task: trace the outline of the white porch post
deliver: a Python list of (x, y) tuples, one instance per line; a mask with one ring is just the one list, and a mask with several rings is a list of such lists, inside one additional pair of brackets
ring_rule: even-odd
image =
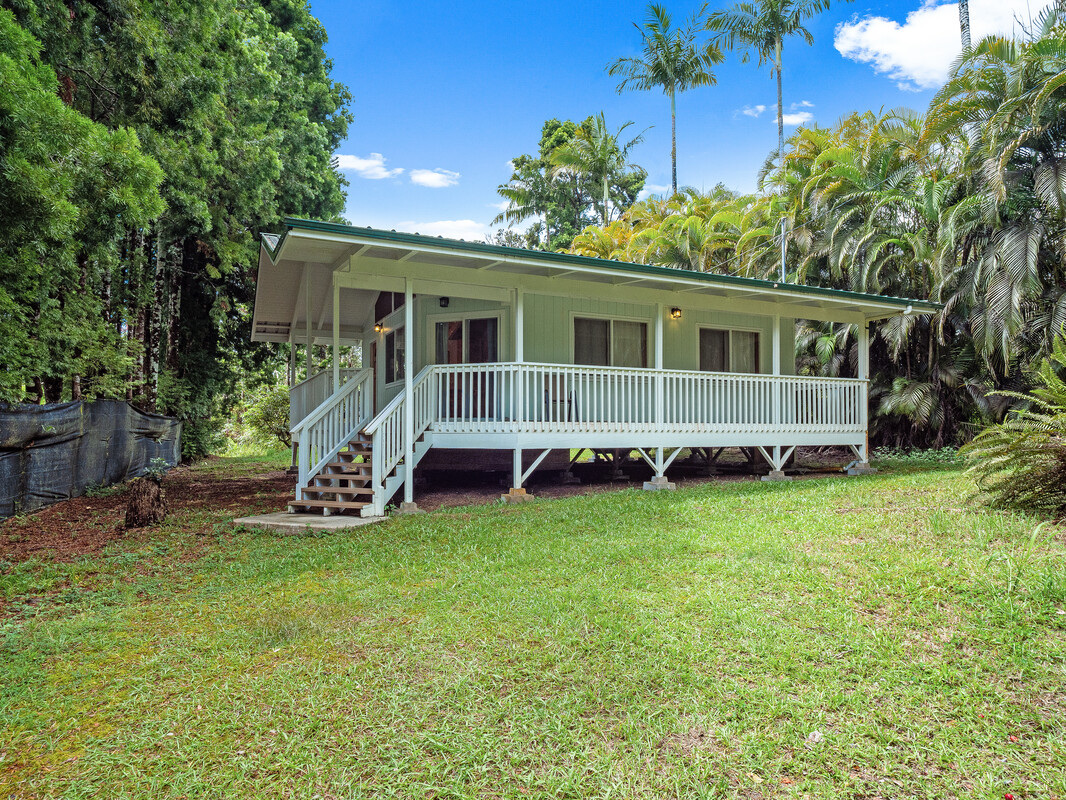
[(864, 438), (863, 444), (857, 447), (852, 444), (852, 449), (859, 458), (847, 466), (847, 475), (863, 475), (873, 473), (877, 471), (870, 467), (869, 426), (869, 374), (870, 370), (869, 355), (870, 336), (869, 329), (869, 322), (864, 319), (856, 325), (857, 352), (856, 365), (857, 379), (862, 382), (859, 388), (858, 409), (859, 421), (863, 430)]
[[(514, 361), (521, 365), (524, 361), (524, 291), (521, 287), (514, 289)], [(516, 428), (520, 428), (525, 416), (525, 374), (519, 365), (514, 372), (513, 401), (515, 406), (512, 415)]]
[[(514, 350), (514, 360), (518, 364), (513, 373), (514, 378), (513, 397), (515, 408), (512, 414), (516, 427), (524, 418), (525, 405), (524, 376), (521, 365), (524, 361), (524, 293), (522, 288), (516, 287), (513, 294)], [(513, 453), (511, 489), (501, 498), (506, 502), (522, 502), (534, 499), (523, 487), (523, 471), (522, 448), (514, 448)]]
[(858, 325), (857, 340), (858, 351), (857, 366), (857, 376), (862, 382), (860, 404), (860, 421), (864, 431), (865, 439), (862, 456), (862, 461), (868, 465), (869, 459), (868, 405), (869, 383), (869, 323), (864, 321)]
[[(783, 352), (781, 330), (781, 317), (776, 313), (773, 317), (772, 334), (772, 360), (771, 369), (772, 375), (779, 377), (782, 373), (782, 362)], [(783, 471), (783, 466), (789, 455), (782, 456), (782, 446), (776, 445), (769, 451), (772, 455), (767, 459), (771, 465), (771, 471), (768, 475), (763, 477), (763, 481), (772, 481), (789, 480)], [(772, 411), (772, 419), (776, 428), (780, 428), (782, 418), (783, 392), (784, 388), (780, 381), (773, 381), (771, 395)], [(759, 449), (767, 456), (765, 448)], [(789, 454), (795, 449), (790, 447)]]
[(414, 408), (412, 400), (413, 369), (414, 365), (413, 350), (415, 339), (413, 332), (414, 323), (412, 282), (409, 276), (405, 280), (404, 331), (404, 435), (405, 451), (404, 458), (406, 466), (404, 484), (404, 510), (414, 510), (413, 492), (414, 474), (413, 464), (414, 460)]
[[(655, 418), (657, 431), (661, 434), (665, 423), (665, 377), (663, 373), (664, 367), (664, 323), (665, 307), (663, 303), (657, 303), (656, 308), (654, 365), (655, 374)], [(645, 482), (643, 488), (649, 490), (675, 489), (675, 485), (669, 482), (664, 474), (665, 470), (664, 453), (663, 447), (659, 445), (656, 449), (654, 465), (655, 475), (651, 481)]]
[(520, 288), (514, 289), (514, 353), (515, 361), (519, 363), (524, 362), (524, 291)]
[[(772, 374), (779, 377), (782, 373), (782, 358), (783, 354), (781, 330), (781, 315), (774, 315), (773, 320), (772, 365)], [(779, 426), (782, 420), (782, 388), (779, 382), (775, 382), (773, 394), (773, 417), (775, 425)]]
[(296, 348), (294, 336), (290, 331), (289, 340), (289, 353), (288, 366), (287, 383), (290, 388), (296, 384)]
[(339, 391), (340, 386), (340, 308), (339, 303), (340, 289), (335, 272), (332, 276), (333, 289), (332, 298), (332, 355), (333, 377), (333, 392)]
[(305, 368), (305, 379), (312, 377), (312, 351), (313, 347), (312, 328), (312, 308), (310, 274), (309, 268), (305, 265), (304, 280), (305, 312), (305, 337), (306, 345)]

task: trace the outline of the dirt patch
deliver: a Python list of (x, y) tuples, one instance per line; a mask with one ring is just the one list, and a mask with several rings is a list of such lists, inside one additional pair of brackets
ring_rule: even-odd
[[(106, 497), (82, 497), (64, 501), (28, 515), (12, 517), (0, 523), (0, 561), (17, 562), (36, 557), (66, 562), (98, 553), (114, 542), (120, 540), (140, 541), (150, 536), (153, 529), (125, 531), (123, 525), (127, 498), (124, 493)], [(293, 491), (293, 479), (282, 470), (260, 473), (233, 475), (220, 468), (226, 463), (221, 459), (214, 458), (194, 467), (180, 467), (170, 471), (163, 480), (169, 512), (168, 521), (181, 519), (191, 534), (209, 532), (214, 524), (236, 516), (282, 510)]]
[(697, 752), (708, 752), (727, 753), (729, 749), (720, 743), (713, 732), (700, 728), (693, 728), (685, 732), (669, 735), (659, 742), (659, 749), (665, 752), (678, 753), (687, 757)]
[[(167, 525), (179, 521), (186, 533), (199, 534), (210, 533), (215, 525), (236, 517), (284, 510), (293, 493), (296, 478), (282, 470), (263, 472), (256, 465), (236, 464), (220, 458), (210, 458), (191, 467), (180, 467), (170, 471), (163, 480), (169, 512)], [(155, 529), (124, 530), (122, 524), (127, 501), (124, 493), (105, 497), (82, 497), (64, 501), (36, 512), (0, 522), (0, 561), (17, 562), (35, 557), (66, 561), (97, 554), (116, 541), (148, 541)], [(429, 473), (416, 484), (415, 501), (425, 511), (468, 505), (481, 505), (497, 501), (509, 488), (510, 474), (465, 472), (461, 473)], [(560, 483), (558, 472), (535, 473), (526, 486), (532, 495), (543, 498), (560, 498), (640, 487), (653, 476), (650, 467), (638, 460), (623, 465), (624, 479), (611, 480), (609, 465), (602, 463), (576, 463), (572, 469), (580, 484)], [(711, 483), (757, 480), (766, 470), (766, 464), (757, 461), (755, 475), (746, 460), (730, 452), (717, 466), (717, 474), (707, 475), (699, 464), (674, 463), (669, 472), (670, 480), (680, 487)], [(839, 475), (842, 454), (818, 451), (802, 457), (796, 477), (821, 477), (832, 472)]]

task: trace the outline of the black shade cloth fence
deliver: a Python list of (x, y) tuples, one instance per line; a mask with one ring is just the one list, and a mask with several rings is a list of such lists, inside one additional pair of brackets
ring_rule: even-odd
[(143, 475), (153, 458), (162, 458), (170, 466), (176, 465), (180, 457), (181, 422), (173, 418), (141, 412), (124, 401), (97, 400), (92, 402), (73, 402), (40, 406), (0, 404), (0, 519), (22, 512), (32, 511), (62, 500), (79, 496), (90, 486), (106, 486)]

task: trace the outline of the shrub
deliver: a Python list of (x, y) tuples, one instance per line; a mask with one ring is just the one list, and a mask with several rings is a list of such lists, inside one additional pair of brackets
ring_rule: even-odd
[(1039, 367), (1036, 374), (1038, 386), (1031, 395), (1003, 394), (1027, 402), (1027, 406), (1011, 412), (1003, 423), (986, 429), (960, 451), (973, 463), (969, 471), (977, 475), (979, 487), (993, 496), (993, 503), (1002, 507), (1050, 514), (1058, 518), (1066, 517), (1066, 379), (1066, 338), (1055, 339), (1052, 353)]
[(286, 447), (291, 446), (291, 436), (289, 430), (289, 392), (286, 386), (274, 385), (261, 388), (245, 416), (245, 421), (257, 435), (267, 440), (275, 438)]

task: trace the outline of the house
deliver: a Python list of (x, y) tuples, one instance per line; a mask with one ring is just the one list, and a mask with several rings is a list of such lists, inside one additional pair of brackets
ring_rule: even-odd
[[(298, 452), (297, 487), (290, 509), (379, 515), (402, 488), (404, 509), (414, 509), (412, 472), (431, 449), (501, 451), (510, 455), (512, 496), (519, 497), (530, 474), (552, 454), (582, 448), (640, 453), (655, 472), (647, 488), (669, 488), (665, 472), (682, 448), (747, 447), (761, 452), (777, 479), (797, 445), (850, 446), (859, 469), (868, 465), (868, 324), (897, 315), (934, 312), (937, 307), (927, 302), (461, 241), (289, 218), (283, 236), (264, 236), (259, 262), (252, 339), (290, 344), (291, 425)], [(792, 335), (797, 318), (857, 324), (860, 355), (856, 380), (796, 376)], [(295, 348), (332, 345), (333, 368), (295, 381)], [(337, 353), (356, 342), (363, 346), (363, 370), (342, 370)]]

